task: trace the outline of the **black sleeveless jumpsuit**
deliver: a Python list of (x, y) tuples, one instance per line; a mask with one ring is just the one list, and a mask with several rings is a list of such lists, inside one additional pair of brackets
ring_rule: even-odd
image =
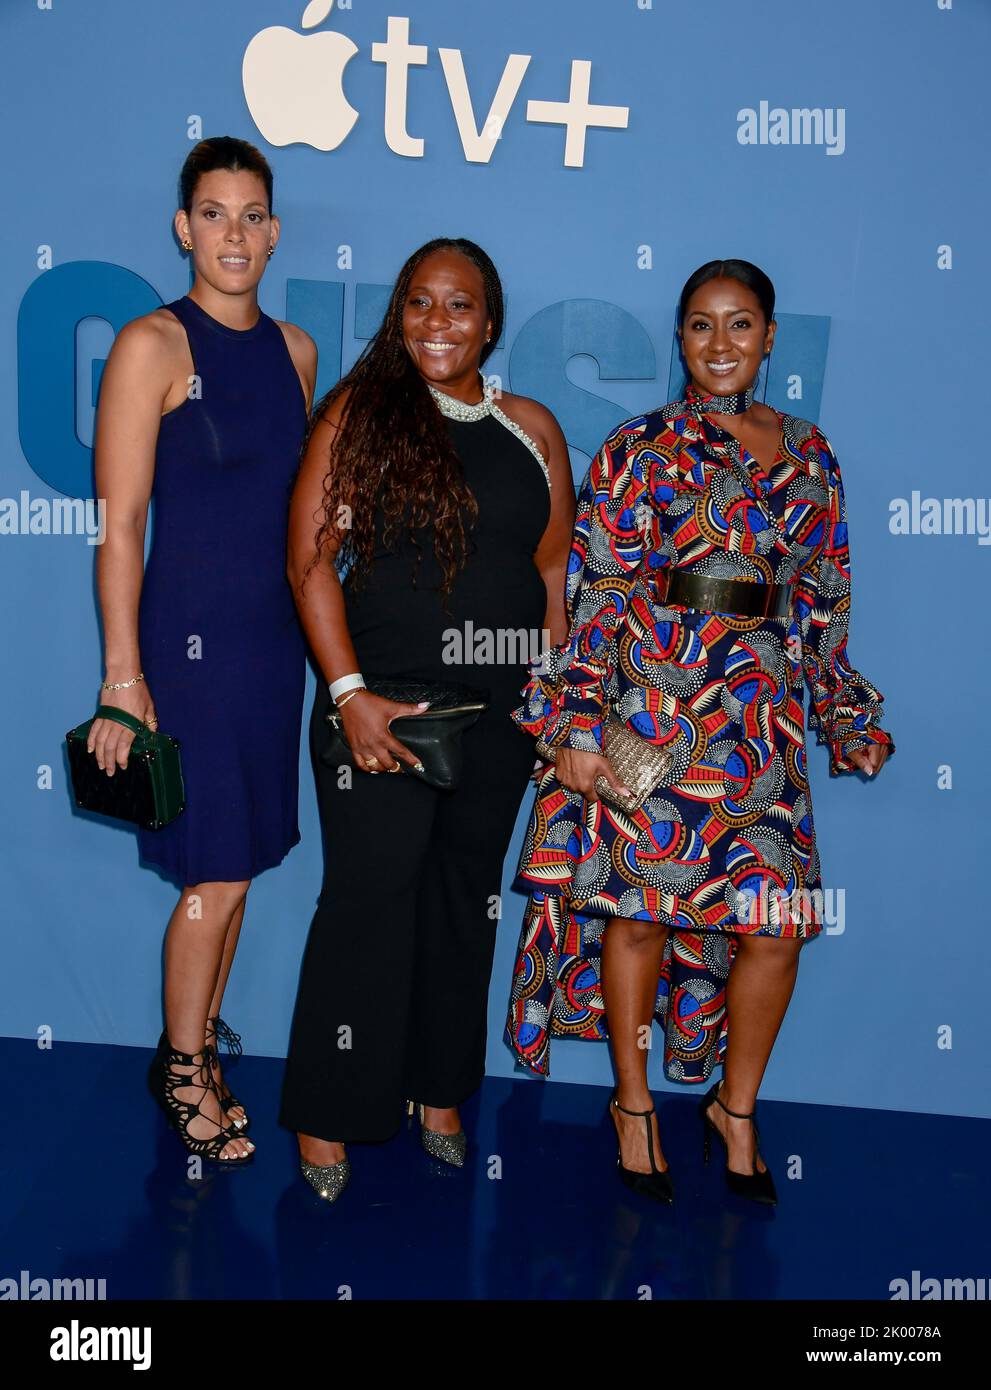
[[(547, 591), (532, 558), (550, 517), (548, 480), (532, 450), (492, 414), (473, 421), (445, 420), (480, 513), (468, 537), (468, 554), (443, 611), (431, 527), (419, 534), (421, 560), (415, 590), (412, 585), (413, 544), (404, 530), (392, 552), (381, 547), (382, 511), (368, 588), (353, 592), (343, 583), (349, 627), (362, 675), (464, 683), (489, 691), (490, 707), (463, 736), (464, 765), (457, 789), (442, 793), (405, 774), (352, 772), (350, 788), (338, 786), (339, 773), (318, 760), (332, 703), (321, 679), (309, 727), (324, 845), (324, 880), (304, 955), (286, 1069), (280, 1119), (288, 1128), (330, 1141), (382, 1140), (397, 1132), (407, 1097), (436, 1108), (458, 1105), (476, 1089), (484, 1075), (488, 987), (500, 908), (503, 863), (534, 762), (533, 743), (509, 718), (528, 675), (522, 663), (541, 650)], [(515, 648), (504, 636), (522, 629), (535, 635), (530, 649)], [(490, 633), (494, 651), (478, 645)]]

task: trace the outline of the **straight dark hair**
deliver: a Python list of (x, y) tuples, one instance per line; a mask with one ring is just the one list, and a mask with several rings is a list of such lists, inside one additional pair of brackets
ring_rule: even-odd
[(272, 212), (273, 194), (273, 174), (266, 158), (256, 147), (245, 141), (234, 137), (224, 136), (203, 139), (192, 150), (183, 164), (179, 180), (179, 203), (187, 214), (191, 212), (194, 193), (199, 180), (204, 175), (218, 169), (236, 173), (243, 170), (255, 173), (263, 182), (267, 196), (269, 216)]
[(765, 272), (751, 262), (740, 259), (713, 260), (698, 268), (686, 282), (680, 296), (678, 321), (679, 327), (683, 327), (688, 305), (693, 294), (704, 284), (714, 279), (725, 278), (736, 280), (751, 290), (759, 301), (767, 324), (773, 321), (775, 304), (775, 290), (772, 282)]

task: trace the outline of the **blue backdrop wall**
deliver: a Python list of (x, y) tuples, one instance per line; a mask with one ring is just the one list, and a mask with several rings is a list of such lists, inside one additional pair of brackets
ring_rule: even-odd
[[(3, 1033), (147, 1046), (158, 1035), (162, 929), (176, 897), (173, 886), (138, 865), (133, 835), (72, 813), (61, 749), (62, 734), (90, 711), (101, 670), (92, 570), (97, 513), (67, 499), (92, 499), (92, 404), (113, 334), (128, 319), (184, 293), (189, 275), (170, 230), (176, 175), (193, 139), (228, 132), (256, 141), (272, 160), (284, 236), (261, 288), (264, 309), (300, 321), (320, 342), (322, 388), (348, 366), (376, 325), (383, 293), (408, 251), (439, 232), (479, 239), (499, 264), (508, 289), (508, 329), (489, 370), (559, 413), (579, 478), (602, 438), (620, 419), (677, 395), (681, 381), (672, 335), (675, 298), (687, 273), (713, 256), (744, 256), (766, 267), (777, 285), (782, 322), (767, 399), (823, 425), (843, 464), (855, 573), (851, 656), (884, 691), (898, 752), (877, 782), (828, 778), (824, 749), (811, 758), (820, 849), (835, 921), (804, 957), (797, 993), (763, 1088), (769, 1098), (988, 1115), (982, 1042), (990, 939), (982, 914), (988, 743), (975, 735), (990, 673), (982, 602), (991, 549), (991, 510), (979, 399), (988, 309), (985, 79), (991, 27), (988, 0), (689, 0), (504, 0), (498, 7), (452, 0), (322, 2), (272, 0), (166, 5), (136, 0), (5, 0), (0, 19), (7, 143), (0, 304), (0, 582), (4, 599), (2, 711)], [(303, 761), (300, 847), (255, 884), (226, 1008), (252, 1052), (283, 1055), (302, 947), (321, 874), (314, 793)], [(514, 1073), (501, 1033), (523, 900), (508, 891), (526, 814), (523, 806), (508, 861), (491, 1005), (489, 1072)], [(605, 1082), (611, 1072), (602, 1046), (558, 1041), (552, 1063), (556, 1081)], [(664, 1089), (659, 1046), (651, 1057), (654, 1084)], [(377, 911), (396, 911), (383, 883)], [(568, 113), (529, 103), (569, 102)]]

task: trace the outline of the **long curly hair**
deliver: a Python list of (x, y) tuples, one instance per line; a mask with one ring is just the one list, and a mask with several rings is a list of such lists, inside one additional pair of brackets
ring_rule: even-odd
[(420, 264), (438, 250), (463, 254), (482, 274), (487, 314), (492, 324), (491, 340), (483, 348), (479, 362), (484, 363), (502, 334), (505, 304), (501, 282), (491, 258), (474, 242), (461, 238), (437, 238), (422, 246), (410, 256), (398, 274), (382, 324), (351, 370), (324, 396), (315, 409), (306, 440), (328, 407), (346, 392), (347, 396), (324, 487), (313, 565), (318, 562), (328, 539), (343, 537), (337, 559), (354, 589), (367, 584), (375, 542), (375, 504), (378, 499), (386, 516), (381, 542), (388, 549), (394, 549), (404, 522), (416, 551), (412, 580), (415, 587), (422, 549), (416, 531), (433, 523), (435, 556), (443, 576), (441, 592), (445, 600), (467, 555), (467, 533), (477, 522), (478, 506), (453, 447), (443, 418), (403, 342), (403, 313), (409, 287)]

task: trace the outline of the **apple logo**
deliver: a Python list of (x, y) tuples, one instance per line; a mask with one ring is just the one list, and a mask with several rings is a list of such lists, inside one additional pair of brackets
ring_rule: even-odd
[[(266, 141), (277, 147), (301, 142), (323, 151), (335, 150), (348, 137), (359, 115), (344, 96), (343, 77), (346, 65), (359, 50), (349, 37), (331, 31), (305, 37), (286, 27), (273, 26), (256, 33), (245, 50), (242, 67), (243, 92), (251, 117)], [(333, 8), (334, 0), (310, 0), (302, 15), (301, 27), (308, 30), (325, 21)]]

